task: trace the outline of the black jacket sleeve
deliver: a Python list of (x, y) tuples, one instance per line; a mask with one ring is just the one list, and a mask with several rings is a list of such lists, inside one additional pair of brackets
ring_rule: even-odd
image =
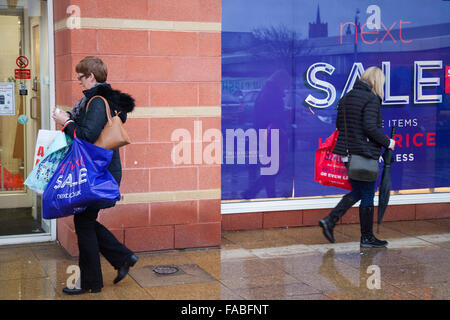
[(97, 140), (107, 121), (107, 117), (105, 108), (105, 104), (101, 98), (94, 98), (91, 102), (89, 106), (88, 110), (81, 122), (72, 122), (67, 125), (64, 131), (73, 139), (75, 133), (77, 138), (93, 143)]
[(368, 102), (363, 111), (363, 125), (364, 133), (371, 139), (375, 141), (386, 148), (388, 148), (390, 143), (390, 139), (386, 136), (378, 126), (378, 117), (380, 110), (381, 106), (378, 100), (377, 102), (378, 96), (372, 100)]

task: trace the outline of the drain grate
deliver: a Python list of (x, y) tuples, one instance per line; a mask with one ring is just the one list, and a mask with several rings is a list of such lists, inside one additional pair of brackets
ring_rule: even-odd
[(171, 264), (169, 265), (149, 265), (139, 268), (130, 270), (130, 276), (143, 288), (148, 288), (165, 286), (183, 284), (191, 284), (215, 281), (218, 281), (196, 264), (185, 264), (175, 265)]
[(163, 266), (157, 266), (153, 268), (153, 272), (154, 272), (160, 275), (169, 275), (177, 273), (179, 270), (180, 269), (175, 266), (170, 265), (167, 265)]

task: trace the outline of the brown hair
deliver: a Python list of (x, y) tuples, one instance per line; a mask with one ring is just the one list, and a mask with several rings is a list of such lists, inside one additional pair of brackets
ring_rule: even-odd
[(91, 73), (95, 75), (94, 76), (97, 82), (104, 83), (107, 79), (107, 68), (103, 61), (100, 58), (92, 56), (87, 56), (80, 61), (76, 66), (75, 71), (84, 75), (88, 77)]
[(365, 81), (370, 84), (373, 93), (377, 94), (382, 100), (384, 96), (384, 92), (383, 88), (385, 80), (385, 77), (381, 69), (377, 67), (370, 67), (362, 74), (361, 79), (361, 80)]

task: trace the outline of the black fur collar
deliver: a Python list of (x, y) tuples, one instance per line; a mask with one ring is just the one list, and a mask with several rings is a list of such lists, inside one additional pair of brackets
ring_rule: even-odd
[(121, 92), (122, 91), (112, 89), (108, 83), (100, 83), (92, 88), (88, 90), (84, 90), (83, 92), (88, 100), (94, 96), (99, 95), (105, 98), (113, 105), (112, 107), (121, 111), (128, 113), (134, 110), (135, 105), (135, 101), (133, 97), (128, 94)]

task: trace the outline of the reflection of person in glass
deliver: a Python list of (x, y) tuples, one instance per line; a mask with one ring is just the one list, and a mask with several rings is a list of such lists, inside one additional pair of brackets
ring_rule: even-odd
[[(364, 72), (360, 80), (356, 81), (353, 88), (339, 103), (336, 124), (339, 134), (333, 153), (341, 155), (344, 163), (348, 165), (348, 154), (355, 154), (378, 160), (381, 153), (381, 147), (394, 149), (395, 141), (389, 138), (382, 132), (381, 101), (384, 93), (383, 88), (385, 78), (381, 69), (377, 67), (371, 67)], [(325, 236), (330, 242), (335, 242), (333, 230), (336, 223), (354, 204), (360, 200), (359, 212), (361, 232), (361, 247), (385, 247), (388, 243), (375, 237), (373, 233), (374, 200), (376, 181), (360, 181), (349, 178), (353, 191), (343, 197), (330, 214), (319, 222)], [(344, 108), (347, 124), (344, 123)], [(345, 126), (348, 130), (345, 135)]]
[[(246, 199), (251, 199), (255, 197), (261, 189), (265, 188), (269, 198), (276, 197), (275, 179), (286, 168), (286, 164), (288, 149), (288, 134), (287, 129), (291, 124), (291, 114), (284, 109), (284, 100), (285, 90), (289, 86), (291, 79), (288, 73), (282, 69), (273, 73), (267, 81), (255, 100), (254, 111), (254, 128), (258, 133), (262, 130), (267, 129), (267, 155), (272, 153), (273, 148), (271, 145), (271, 130), (277, 129), (279, 134), (279, 145), (278, 147), (279, 153), (278, 157), (279, 165), (277, 174), (263, 175), (260, 174), (262, 165), (251, 165), (250, 170), (257, 170), (258, 176), (254, 182), (250, 181), (249, 188), (241, 195)], [(266, 142), (259, 140), (258, 152), (261, 152), (261, 144)]]

